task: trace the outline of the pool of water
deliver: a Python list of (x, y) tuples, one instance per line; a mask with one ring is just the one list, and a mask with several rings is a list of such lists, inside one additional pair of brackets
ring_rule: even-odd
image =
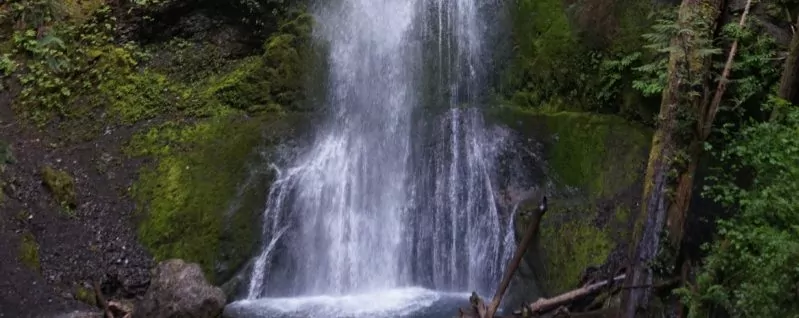
[(284, 298), (267, 298), (234, 302), (226, 307), (223, 316), (227, 318), (296, 318), (319, 317), (344, 318), (358, 318), (362, 317), (379, 318), (399, 317), (408, 318), (427, 318), (452, 317), (457, 316), (458, 308), (470, 306), (468, 299), (471, 293), (453, 293), (441, 292), (420, 288), (403, 288), (369, 293), (340, 296), (315, 296)]

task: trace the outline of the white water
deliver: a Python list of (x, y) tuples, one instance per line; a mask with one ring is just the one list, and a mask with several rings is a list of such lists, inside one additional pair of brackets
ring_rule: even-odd
[[(316, 39), (330, 47), (326, 121), (318, 126), (313, 143), (287, 168), (277, 168), (277, 178), (270, 190), (264, 217), (264, 245), (254, 264), (246, 300), (230, 305), (231, 310), (257, 316), (312, 316), (322, 312), (331, 317), (370, 316), (403, 316), (433, 305), (443, 299), (466, 299), (466, 292), (491, 293), (513, 248), (512, 221), (499, 211), (495, 197), (494, 160), (504, 141), (503, 131), (486, 128), (479, 110), (484, 54), (481, 40), (485, 30), (477, 0), (329, 0), (316, 9)], [(421, 92), (432, 87), (432, 93)]]
[[(226, 316), (249, 317), (334, 317), (404, 317), (450, 315), (459, 306), (463, 306), (468, 294), (450, 293), (442, 293), (420, 288), (404, 288), (387, 290), (371, 293), (367, 293), (338, 296), (331, 296), (325, 295), (315, 296), (245, 300), (233, 304), (226, 309)], [(435, 310), (429, 309), (436, 304), (447, 304), (450, 308)]]

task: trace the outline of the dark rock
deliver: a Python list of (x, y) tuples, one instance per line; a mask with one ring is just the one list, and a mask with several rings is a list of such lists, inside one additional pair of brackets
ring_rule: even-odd
[(748, 0), (729, 0), (727, 4), (727, 8), (732, 12), (742, 12), (745, 8), (747, 1)]
[(773, 22), (766, 17), (760, 16), (753, 16), (760, 24), (765, 32), (773, 37), (776, 43), (782, 46), (787, 46), (790, 42), (792, 38), (792, 34), (790, 28), (783, 27)]
[(207, 281), (199, 265), (192, 263), (187, 263), (182, 260), (175, 259), (162, 262), (153, 270), (151, 284), (140, 307), (136, 309), (135, 317), (150, 317), (154, 318), (165, 317), (195, 317), (199, 318), (220, 316), (225, 304), (225, 294), (220, 288), (210, 285)]

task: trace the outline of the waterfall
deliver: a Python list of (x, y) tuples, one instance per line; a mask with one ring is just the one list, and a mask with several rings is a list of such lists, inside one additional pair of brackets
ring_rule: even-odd
[(247, 299), (355, 295), (418, 287), (439, 291), (492, 293), (513, 246), (512, 219), (498, 207), (495, 159), (506, 139), (503, 130), (486, 127), (480, 110), (485, 94), (486, 55), (483, 40), (487, 26), (481, 7), (492, 5), (486, 0), (342, 0), (324, 1), (313, 9), (318, 23), (313, 36), (329, 48), (328, 65), (327, 90), (324, 121), (317, 124), (313, 141), (285, 166), (276, 168), (277, 178), (270, 189), (263, 219), (263, 246), (254, 263)]

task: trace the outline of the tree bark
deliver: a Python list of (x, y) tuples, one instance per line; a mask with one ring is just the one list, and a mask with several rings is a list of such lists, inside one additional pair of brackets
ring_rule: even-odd
[[(738, 40), (735, 40), (731, 45), (724, 68), (711, 101), (707, 103), (710, 97), (707, 89), (702, 104), (698, 105), (697, 136), (686, 149), (689, 161), (686, 167), (680, 173), (672, 204), (670, 205), (666, 222), (670, 244), (678, 250), (682, 241), (687, 214), (691, 199), (695, 176), (703, 150), (703, 145), (710, 133), (728, 84), (731, 71), (738, 47)], [(748, 0), (739, 21), (739, 27), (744, 28), (750, 9), (753, 0)]]
[[(682, 32), (672, 39), (671, 46), (678, 49), (672, 51), (669, 57), (667, 84), (662, 96), (658, 125), (654, 135), (645, 177), (641, 211), (634, 239), (637, 243), (630, 257), (631, 262), (625, 285), (632, 286), (651, 286), (653, 281), (653, 273), (649, 265), (657, 256), (661, 246), (660, 233), (667, 218), (675, 229), (683, 222), (690, 198), (696, 164), (694, 159), (687, 167), (679, 169), (684, 171), (677, 181), (683, 184), (673, 189), (668, 176), (671, 170), (678, 167), (679, 163), (675, 158), (681, 149), (686, 148), (678, 133), (680, 111), (694, 112), (700, 118), (705, 106), (709, 100), (710, 82), (707, 70), (711, 64), (709, 58), (701, 56), (697, 51), (692, 50), (696, 39), (692, 36), (705, 36), (710, 39), (715, 30), (715, 22), (720, 14), (721, 0), (683, 0), (679, 9), (678, 22), (680, 29), (693, 28), (697, 25), (704, 25), (706, 29), (696, 30), (692, 33)], [(648, 309), (652, 294), (651, 288), (625, 289), (622, 299), (622, 307), (619, 312), (620, 317), (632, 318), (638, 316), (639, 311)], [(700, 132), (694, 132), (694, 140), (688, 147), (689, 157), (694, 157), (695, 142)], [(696, 91), (692, 84), (698, 81), (702, 83), (701, 91)], [(669, 194), (672, 190), (676, 190), (673, 202)], [(676, 231), (681, 234), (682, 228)], [(704, 24), (696, 24), (698, 20)]]
[[(779, 85), (778, 96), (783, 99), (790, 102), (794, 105), (799, 105), (799, 23), (799, 15), (797, 18), (796, 31), (793, 35), (789, 50), (789, 54), (785, 62)], [(778, 114), (778, 109), (773, 109), (771, 119), (774, 120)]]

